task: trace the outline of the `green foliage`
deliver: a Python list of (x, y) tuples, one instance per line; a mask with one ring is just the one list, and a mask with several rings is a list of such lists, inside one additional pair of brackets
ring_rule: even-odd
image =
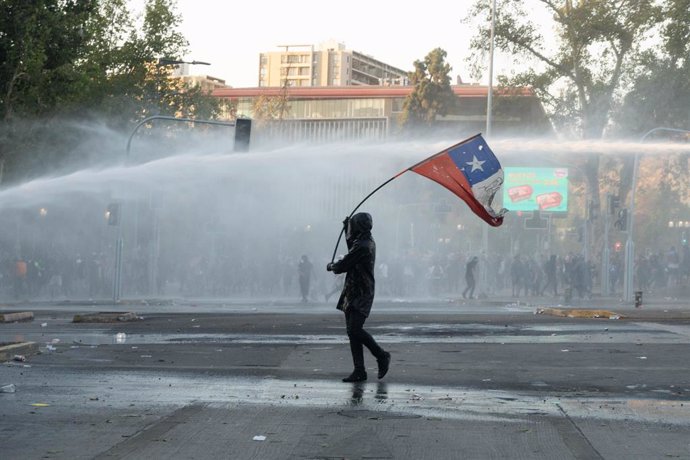
[(409, 94), (405, 100), (400, 120), (401, 127), (409, 131), (417, 131), (421, 129), (428, 129), (435, 126), (437, 115), (446, 115), (454, 106), (457, 99), (450, 86), (450, 76), (451, 66), (445, 62), (447, 54), (443, 49), (437, 48), (428, 53), (423, 62), (418, 60), (414, 62), (414, 71), (409, 73), (410, 83), (414, 86), (414, 90)]
[(13, 116), (39, 115), (50, 111), (55, 106), (76, 97), (73, 83), (79, 78), (75, 64), (80, 59), (88, 37), (81, 25), (96, 9), (96, 1), (80, 1), (38, 0), (30, 2), (19, 0), (4, 0), (0, 5), (0, 113), (4, 121)]
[[(521, 64), (532, 63), (528, 70), (503, 79), (503, 84), (529, 86), (540, 97), (555, 126), (563, 134), (586, 139), (600, 139), (609, 125), (618, 94), (623, 89), (624, 77), (633, 67), (635, 59), (647, 45), (648, 33), (658, 26), (662, 10), (654, 0), (534, 0), (528, 3), (523, 0), (503, 0), (495, 16), (495, 47), (513, 57), (515, 61), (522, 60)], [(470, 44), (474, 52), (473, 58), (476, 64), (490, 46), (489, 31), (490, 2), (477, 1), (468, 18), (479, 17), (481, 28)], [(587, 181), (589, 195), (599, 211), (600, 182), (599, 173), (600, 158), (598, 152), (593, 152), (575, 167), (581, 168)], [(533, 21), (535, 6), (550, 14), (553, 19), (551, 26), (554, 32), (547, 39), (539, 31), (548, 29)]]
[(628, 135), (639, 135), (659, 126), (690, 130), (690, 13), (690, 0), (671, 0), (664, 3), (661, 32), (662, 42), (658, 49), (641, 54), (637, 60), (635, 72), (629, 77), (631, 89), (625, 96), (616, 120), (619, 132)]
[(4, 0), (0, 4), (0, 115), (4, 123), (0, 127), (0, 171), (4, 171), (4, 179), (18, 180), (30, 175), (40, 174), (71, 162), (75, 148), (83, 139), (73, 131), (66, 130), (59, 120), (69, 120), (74, 125), (85, 120), (99, 119), (111, 128), (124, 131), (141, 118), (155, 114), (205, 118), (217, 117), (221, 108), (220, 103), (198, 88), (171, 77), (172, 67), (158, 64), (160, 58), (178, 59), (186, 53), (187, 42), (179, 31), (180, 19), (176, 14), (174, 0), (146, 0), (142, 20), (134, 20), (125, 0)]
[[(546, 38), (540, 34), (541, 27), (532, 20), (534, 13), (523, 0), (503, 0), (496, 16), (495, 37), (496, 48), (512, 56), (516, 61), (529, 59), (536, 64), (529, 70), (518, 74), (507, 82), (530, 85), (542, 99), (548, 111), (555, 116), (554, 121), (561, 130), (575, 136), (590, 139), (600, 138), (608, 124), (617, 91), (621, 88), (622, 76), (629, 70), (632, 58), (645, 43), (649, 31), (658, 23), (660, 10), (653, 0), (588, 0), (572, 1), (533, 0), (530, 5), (535, 4), (551, 14), (555, 37)], [(490, 45), (487, 20), (472, 41), (475, 63), (479, 62), (481, 56)], [(480, 1), (475, 4), (470, 16), (489, 17), (489, 2)]]

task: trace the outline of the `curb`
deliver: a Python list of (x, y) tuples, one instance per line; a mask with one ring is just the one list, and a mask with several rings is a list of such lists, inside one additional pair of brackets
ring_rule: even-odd
[(576, 318), (608, 319), (621, 319), (625, 317), (618, 313), (607, 310), (581, 309), (569, 309), (547, 308), (538, 308), (534, 313), (538, 315), (548, 315), (561, 317)]
[(11, 361), (15, 355), (19, 355), (28, 356), (36, 354), (39, 350), (39, 345), (35, 342), (22, 342), (18, 343), (7, 344), (0, 346), (0, 361)]

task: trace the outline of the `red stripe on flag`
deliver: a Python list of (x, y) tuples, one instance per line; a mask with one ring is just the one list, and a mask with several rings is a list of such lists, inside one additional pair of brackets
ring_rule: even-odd
[(413, 171), (438, 183), (446, 188), (467, 203), (473, 212), (489, 224), (496, 227), (501, 225), (503, 221), (503, 217), (492, 216), (486, 209), (474, 196), (471, 190), (471, 187), (464, 174), (460, 171), (455, 163), (446, 151), (440, 154), (434, 156), (410, 168)]

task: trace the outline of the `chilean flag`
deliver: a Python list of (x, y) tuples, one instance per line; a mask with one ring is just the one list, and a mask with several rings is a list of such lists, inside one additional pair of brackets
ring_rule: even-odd
[(407, 169), (426, 177), (442, 185), (467, 203), (473, 212), (489, 224), (496, 227), (502, 224), (506, 209), (501, 209), (497, 214), (491, 207), (494, 197), (504, 182), (504, 174), (499, 162), (481, 135), (477, 134), (426, 159)]

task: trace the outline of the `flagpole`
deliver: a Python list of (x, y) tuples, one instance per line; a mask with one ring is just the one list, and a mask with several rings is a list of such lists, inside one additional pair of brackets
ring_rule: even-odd
[[(374, 194), (386, 185), (391, 182), (398, 177), (411, 169), (412, 168), (407, 168), (384, 182), (367, 195), (352, 211), (348, 217), (348, 221), (361, 206), (365, 202)], [(338, 247), (345, 229), (344, 225), (340, 233), (334, 249), (331, 262), (334, 262)]]
[[(365, 202), (374, 194), (386, 185), (403, 174), (408, 171), (413, 171), (419, 166), (435, 158), (440, 155), (445, 154), (452, 149), (462, 144), (469, 142), (478, 137), (481, 137), (481, 134), (477, 134), (420, 161), (412, 166), (405, 169), (387, 180), (377, 187), (364, 198), (352, 211), (348, 217), (349, 220), (361, 206)], [(476, 213), (488, 223), (495, 226), (500, 224), (503, 221), (497, 221), (494, 216), (490, 216), (488, 215), (485, 204), (483, 208), (486, 217), (479, 214), (477, 210), (474, 211)], [(344, 226), (340, 233), (334, 249), (331, 262), (334, 262), (338, 247), (343, 234), (345, 230)], [(471, 191), (466, 190), (464, 186), (458, 183), (457, 185), (462, 189), (464, 193), (471, 195)], [(481, 203), (469, 204), (473, 211), (474, 207), (481, 205)], [(491, 222), (486, 218), (488, 217), (493, 221)], [(461, 196), (461, 198), (467, 202), (465, 198)]]

